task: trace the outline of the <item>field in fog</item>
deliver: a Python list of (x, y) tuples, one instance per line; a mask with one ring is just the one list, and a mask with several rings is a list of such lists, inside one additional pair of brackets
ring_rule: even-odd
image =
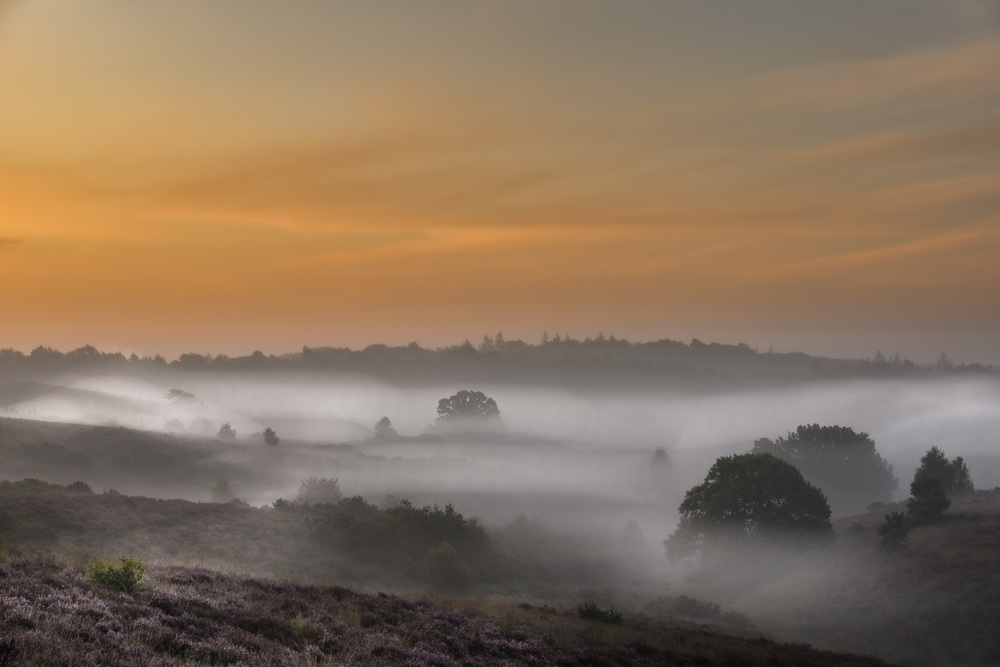
[[(901, 379), (858, 379), (802, 383), (778, 388), (764, 386), (734, 391), (627, 390), (569, 389), (510, 384), (399, 386), (371, 378), (279, 373), (173, 373), (166, 369), (159, 375), (46, 378), (44, 383), (0, 383), (3, 415), (38, 420), (121, 426), (184, 437), (212, 437), (222, 422), (230, 422), (239, 434), (234, 442), (217, 441), (207, 447), (202, 465), (230, 471), (242, 498), (258, 505), (295, 492), (299, 479), (308, 476), (337, 477), (348, 495), (404, 494), (442, 503), (462, 496), (487, 521), (506, 521), (520, 513), (569, 519), (575, 507), (591, 518), (604, 517), (623, 523), (629, 518), (642, 519), (656, 535), (664, 535), (683, 492), (701, 479), (717, 456), (750, 450), (756, 438), (783, 436), (801, 424), (838, 424), (869, 433), (902, 482), (909, 480), (921, 455), (933, 444), (967, 459), (977, 488), (1000, 485), (996, 434), (1000, 432), (1000, 380), (996, 376)], [(434, 424), (437, 401), (463, 388), (479, 389), (497, 400), (507, 432), (503, 439), (418, 439)], [(206, 499), (209, 490), (183, 485), (141, 489), (125, 475), (119, 483), (105, 468), (101, 476), (109, 486), (122, 486), (151, 495)], [(387, 415), (400, 435), (413, 437), (396, 443), (373, 440), (375, 422)], [(272, 427), (283, 440), (279, 452), (262, 452), (252, 436)], [(192, 393), (198, 400), (173, 402), (164, 397), (173, 386)], [(649, 465), (659, 446), (670, 455), (666, 465)], [(908, 494), (905, 482), (896, 492), (900, 499)], [(261, 455), (278, 457), (264, 465)], [(255, 482), (241, 486), (244, 475)]]
[[(1000, 380), (995, 373), (920, 372), (747, 379), (655, 383), (612, 367), (610, 381), (589, 371), (579, 383), (571, 372), (559, 382), (489, 380), (488, 373), (448, 379), (443, 372), (421, 378), (310, 370), (193, 370), (164, 365), (10, 373), (0, 384), (0, 479), (36, 478), (60, 486), (82, 481), (94, 491), (65, 502), (67, 491), (32, 482), (5, 488), (2, 522), (15, 543), (38, 544), (74, 559), (132, 553), (157, 566), (197, 566), (269, 577), (418, 593), (426, 588), (423, 559), (442, 538), (424, 544), (404, 531), (406, 546), (364, 541), (393, 521), (446, 522), (478, 596), (566, 605), (588, 599), (632, 613), (688, 617), (745, 632), (908, 662), (938, 664), (988, 663), (1000, 646), (985, 639), (998, 628), (984, 611), (995, 603), (994, 535), (1000, 507), (991, 493), (954, 504), (948, 524), (914, 528), (906, 552), (893, 557), (878, 551), (876, 531), (886, 511), (902, 508), (919, 458), (933, 445), (965, 460), (978, 490), (1000, 486)], [(875, 498), (858, 498), (855, 509), (835, 517), (836, 542), (826, 549), (795, 555), (778, 550), (754, 566), (744, 560), (668, 563), (662, 542), (677, 527), (679, 503), (719, 456), (749, 451), (757, 438), (785, 436), (800, 424), (844, 425), (868, 433), (900, 481), (889, 504), (864, 511)], [(436, 426), (438, 401), (462, 389), (480, 390), (497, 401), (503, 425), (478, 432), (447, 432)], [(331, 516), (292, 503), (306, 478), (337, 478), (343, 496), (365, 499)], [(377, 435), (375, 424), (388, 416), (397, 436)], [(235, 439), (216, 436), (223, 422), (234, 426)], [(281, 441), (267, 446), (260, 433), (270, 427)], [(458, 519), (441, 512), (452, 505)]]

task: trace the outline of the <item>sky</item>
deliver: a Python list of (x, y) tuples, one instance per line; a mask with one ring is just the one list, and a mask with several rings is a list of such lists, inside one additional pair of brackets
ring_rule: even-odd
[(708, 0), (342, 0), (171, 0), (0, 0), (0, 348), (79, 347), (144, 354), (287, 352), (307, 346), (449, 345), (495, 333), (536, 343), (543, 334), (710, 341), (839, 356), (894, 354), (931, 362), (943, 351), (955, 360), (1000, 364), (1000, 9), (991, 0), (757, 0), (751, 3)]

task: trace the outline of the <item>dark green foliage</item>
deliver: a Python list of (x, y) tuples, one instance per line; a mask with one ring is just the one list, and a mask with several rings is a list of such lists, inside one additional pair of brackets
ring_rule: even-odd
[(268, 445), (275, 446), (279, 444), (280, 438), (276, 434), (274, 430), (268, 427), (263, 430), (262, 434), (264, 443)]
[(349, 555), (355, 560), (379, 564), (411, 577), (420, 577), (423, 573), (424, 555), (446, 542), (464, 560), (477, 557), (488, 549), (488, 540), (485, 532), (475, 519), (467, 519), (449, 503), (443, 508), (426, 506), (419, 508), (404, 499), (392, 507), (380, 509), (359, 496), (343, 499), (339, 504), (322, 509), (309, 518), (309, 524), (313, 537), (318, 543), (329, 547), (335, 552)]
[(604, 623), (613, 624), (618, 624), (622, 622), (623, 618), (623, 614), (612, 607), (608, 609), (603, 609), (594, 600), (586, 600), (578, 604), (578, 614), (582, 619), (591, 620), (596, 620)]
[(486, 396), (482, 391), (461, 390), (450, 397), (440, 399), (437, 408), (439, 422), (454, 419), (476, 419), (497, 420), (501, 416), (498, 407), (494, 399)]
[(898, 551), (903, 549), (909, 530), (909, 523), (905, 513), (895, 511), (885, 515), (885, 520), (878, 528), (877, 533), (880, 539), (878, 546), (880, 550), (888, 552)]
[(919, 477), (932, 479), (938, 483), (948, 498), (960, 497), (973, 493), (974, 489), (968, 468), (962, 457), (957, 457), (950, 462), (943, 451), (935, 445), (920, 458), (920, 465), (915, 472), (914, 481)]
[(689, 490), (679, 508), (681, 518), (677, 529), (665, 541), (668, 557), (675, 559), (709, 549), (760, 544), (769, 539), (776, 539), (788, 544), (803, 545), (827, 541), (833, 537), (829, 506), (822, 492), (807, 482), (794, 466), (770, 454), (748, 454), (720, 457), (712, 467), (703, 483)]
[(910, 486), (912, 496), (907, 502), (909, 515), (915, 524), (929, 523), (939, 520), (945, 511), (950, 507), (951, 503), (946, 494), (945, 490), (937, 478), (931, 474), (918, 472)]
[(768, 452), (794, 465), (810, 483), (819, 487), (827, 496), (834, 512), (840, 515), (849, 515), (861, 512), (871, 501), (887, 501), (898, 486), (898, 480), (893, 474), (893, 468), (876, 452), (875, 443), (866, 432), (857, 433), (851, 427), (811, 425), (801, 425), (785, 438), (780, 437), (773, 441), (764, 437), (754, 442), (753, 453)]
[(430, 585), (435, 590), (446, 592), (459, 592), (467, 589), (471, 583), (472, 578), (471, 573), (459, 557), (454, 548), (447, 542), (443, 542), (439, 546), (431, 548), (424, 559), (424, 565)]
[(140, 559), (129, 556), (121, 556), (120, 565), (116, 566), (111, 561), (104, 561), (95, 557), (85, 571), (85, 580), (104, 585), (117, 589), (130, 595), (134, 595), (146, 589), (145, 585), (142, 581), (146, 571), (145, 567)]

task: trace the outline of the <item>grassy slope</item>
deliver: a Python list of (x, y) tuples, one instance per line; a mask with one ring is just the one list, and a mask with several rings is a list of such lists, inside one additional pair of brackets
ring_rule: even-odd
[[(882, 518), (883, 511), (838, 522), (836, 545), (805, 559), (782, 561), (750, 574), (743, 563), (727, 572), (697, 570), (684, 579), (644, 583), (716, 601), (748, 615), (755, 626), (784, 641), (803, 641), (826, 649), (867, 653), (914, 664), (958, 665), (1000, 664), (1000, 497), (982, 497), (955, 502), (947, 522), (912, 530), (906, 550), (896, 555), (877, 552), (875, 531)], [(335, 554), (318, 552), (305, 531), (304, 518), (235, 504), (215, 504), (109, 495), (32, 494), (0, 493), (0, 510), (35, 532), (27, 535), (79, 569), (94, 554), (113, 559), (123, 552), (141, 557), (149, 564), (183, 564), (291, 580), (330, 581), (353, 586), (378, 584), (364, 566), (338, 561)], [(17, 420), (0, 420), (0, 445), (17, 454), (17, 444), (33, 436), (36, 442), (53, 442), (92, 456), (97, 471), (118, 455), (119, 446), (153, 457), (161, 446), (174, 466), (202, 448), (197, 442), (115, 428), (41, 424)], [(164, 468), (151, 459), (133, 466), (162, 476)], [(641, 609), (643, 601), (622, 596), (615, 601), (628, 609)]]
[(700, 595), (747, 613), (758, 627), (778, 637), (800, 641), (831, 650), (848, 650), (877, 655), (886, 659), (916, 665), (1000, 665), (1000, 495), (985, 495), (955, 501), (943, 522), (911, 529), (905, 549), (897, 553), (880, 553), (876, 531), (886, 511), (905, 509), (904, 504), (836, 522), (838, 540), (833, 546), (804, 558), (780, 560), (754, 573), (743, 566), (729, 570), (708, 570), (693, 572), (685, 583)]
[(0, 664), (165, 665), (216, 664), (269, 665), (284, 664), (445, 665), (878, 665), (875, 660), (816, 651), (801, 645), (779, 645), (766, 640), (727, 636), (703, 627), (636, 616), (615, 627), (579, 619), (571, 611), (507, 604), (461, 603), (461, 611), (426, 599), (411, 600), (384, 594), (363, 594), (343, 588), (311, 586), (228, 575), (204, 569), (157, 567), (147, 575), (148, 589), (132, 597), (83, 580), (81, 567), (68, 565), (38, 551), (15, 550), (6, 554), (0, 566)]

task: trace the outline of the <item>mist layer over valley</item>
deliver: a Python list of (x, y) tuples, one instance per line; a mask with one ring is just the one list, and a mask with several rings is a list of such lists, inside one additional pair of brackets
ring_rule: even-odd
[[(552, 356), (532, 364), (513, 353), (462, 346), (447, 351), (397, 350), (409, 358), (394, 365), (379, 357), (327, 365), (260, 355), (241, 360), (182, 359), (171, 364), (103, 355), (7, 355), (0, 359), (0, 477), (13, 482), (1, 491), (7, 533), (13, 540), (79, 555), (134, 554), (150, 564), (207, 567), (253, 575), (417, 594), (428, 589), (427, 557), (445, 542), (456, 549), (466, 577), (454, 592), (564, 606), (585, 600), (635, 613), (684, 617), (833, 650), (871, 654), (915, 664), (987, 663), (1000, 653), (1000, 645), (982, 640), (997, 628), (989, 618), (967, 618), (990, 605), (996, 572), (981, 569), (995, 549), (987, 536), (999, 526), (1000, 506), (989, 493), (953, 503), (951, 523), (913, 528), (908, 550), (894, 559), (877, 549), (877, 531), (887, 511), (902, 509), (920, 459), (932, 446), (965, 460), (976, 490), (1000, 485), (1000, 379), (994, 370), (758, 354), (746, 348), (669, 345), (673, 358), (641, 359), (642, 348)], [(796, 553), (774, 543), (750, 559), (738, 551), (674, 563), (665, 557), (663, 542), (678, 526), (680, 504), (719, 458), (749, 452), (759, 439), (779, 440), (810, 424), (848, 427), (869, 437), (899, 483), (882, 493), (832, 499), (835, 541), (825, 548)], [(498, 420), (449, 426), (438, 404), (464, 390), (480, 392), (499, 408)], [(307, 480), (335, 480), (338, 495), (325, 510), (312, 510), (301, 494)], [(957, 597), (930, 602), (936, 587), (976, 591), (956, 621), (928, 630), (937, 614), (955, 612)], [(924, 577), (950, 540), (956, 570), (918, 591), (911, 582)], [(412, 520), (441, 527), (430, 542), (396, 527)], [(980, 644), (973, 652), (948, 642), (960, 621)], [(78, 482), (94, 491), (74, 496), (71, 511), (58, 487)]]

